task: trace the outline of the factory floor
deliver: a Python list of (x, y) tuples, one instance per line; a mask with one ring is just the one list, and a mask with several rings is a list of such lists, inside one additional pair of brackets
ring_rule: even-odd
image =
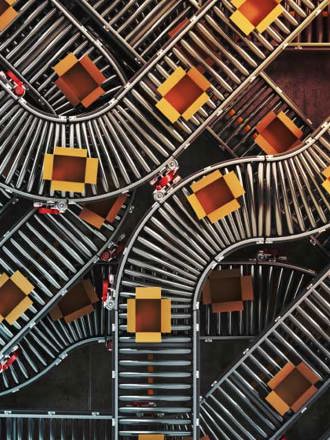
[[(111, 353), (107, 352), (103, 344), (95, 344), (78, 349), (67, 357), (59, 366), (52, 370), (38, 382), (13, 395), (9, 395), (0, 399), (0, 410), (18, 409), (72, 411), (94, 410), (112, 412), (112, 391), (111, 382), (112, 360)], [(329, 52), (300, 53), (301, 51), (285, 52), (266, 72), (312, 121), (315, 128), (330, 114), (330, 57)], [(213, 381), (240, 356), (249, 341), (237, 341), (204, 343), (201, 348), (201, 394), (205, 393)], [(287, 434), (288, 440), (317, 440), (330, 426), (329, 417), (330, 393), (322, 396), (299, 420)], [(185, 176), (207, 165), (227, 159), (224, 154), (208, 134), (204, 134), (180, 157), (180, 175)], [(323, 254), (306, 241), (297, 243), (293, 246), (281, 245), (281, 254), (289, 256), (290, 262), (303, 265), (319, 270), (326, 262)], [(124, 230), (128, 236), (152, 201), (151, 189), (149, 184), (137, 191), (134, 211), (130, 216)], [(243, 251), (246, 256), (255, 254), (256, 250)]]

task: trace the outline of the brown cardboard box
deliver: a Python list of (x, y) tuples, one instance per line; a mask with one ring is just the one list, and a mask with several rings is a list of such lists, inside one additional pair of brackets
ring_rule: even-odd
[(0, 0), (0, 32), (4, 31), (14, 20), (17, 17), (18, 13), (12, 6), (16, 3), (17, 0)]
[(239, 269), (233, 269), (231, 270), (215, 270), (211, 272), (203, 287), (203, 304), (212, 304), (212, 312), (216, 313), (223, 312), (227, 312), (242, 311), (244, 306), (244, 301), (248, 300), (252, 301), (254, 297), (253, 292), (252, 276), (241, 276)]
[(27, 296), (33, 291), (34, 287), (25, 276), (24, 276), (17, 270), (10, 278), (5, 272), (0, 275), (0, 322), (6, 320), (10, 325), (14, 324), (23, 313), (32, 305), (32, 300)]
[(54, 191), (77, 192), (84, 192), (85, 188), (85, 184), (96, 184), (97, 180), (98, 164), (98, 158), (87, 158), (87, 149), (55, 147), (53, 154), (46, 153), (44, 157), (43, 172), (43, 180), (51, 180), (51, 190)]
[(203, 177), (199, 180), (191, 185), (192, 192), (194, 193), (187, 197), (187, 198), (199, 220), (207, 216), (213, 224), (241, 207), (237, 199), (246, 193), (245, 192), (236, 174), (232, 171), (222, 176), (222, 174), (217, 170)]
[(167, 299), (161, 298), (161, 289), (158, 287), (138, 287), (136, 290), (136, 297), (127, 300), (127, 332), (136, 333), (136, 342), (146, 343), (147, 342), (161, 342), (162, 333), (169, 333), (172, 331), (171, 320), (171, 300)]
[(75, 320), (94, 311), (93, 305), (99, 301), (99, 299), (90, 280), (83, 280), (71, 288), (59, 302), (54, 306), (50, 312), (50, 315), (54, 321), (63, 318), (67, 323)]
[(59, 78), (54, 82), (57, 86), (74, 106), (81, 104), (86, 108), (92, 105), (101, 96), (106, 92), (100, 86), (106, 79), (103, 74), (91, 60), (87, 54), (80, 59), (77, 59), (73, 53), (70, 53), (54, 67), (54, 70), (57, 74)]
[(102, 227), (105, 221), (112, 223), (115, 219), (124, 204), (127, 200), (128, 194), (122, 194), (113, 201), (113, 199), (106, 199), (99, 201), (84, 204), (84, 207), (78, 216), (85, 221), (98, 229)]
[(295, 366), (289, 362), (268, 382), (268, 386), (273, 390), (266, 396), (266, 401), (282, 416), (291, 409), (294, 412), (299, 411), (312, 396), (317, 392), (317, 388), (314, 386), (321, 378), (306, 364), (302, 362), (297, 366)]
[(291, 119), (287, 117), (285, 113), (281, 112), (277, 114), (274, 112), (270, 112), (256, 125), (256, 130), (259, 134), (256, 136), (255, 141), (265, 153), (271, 155), (283, 153), (297, 146), (303, 136), (303, 132), (297, 127)]

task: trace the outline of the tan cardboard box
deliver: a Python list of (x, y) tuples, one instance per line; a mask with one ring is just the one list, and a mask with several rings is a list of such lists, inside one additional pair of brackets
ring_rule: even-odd
[(50, 312), (50, 315), (54, 321), (63, 318), (65, 322), (70, 322), (75, 320), (94, 311), (94, 304), (100, 301), (90, 280), (83, 280), (71, 288), (59, 302), (54, 306)]

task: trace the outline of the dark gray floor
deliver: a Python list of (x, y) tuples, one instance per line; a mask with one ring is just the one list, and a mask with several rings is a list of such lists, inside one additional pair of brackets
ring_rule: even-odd
[[(75, 351), (40, 381), (14, 395), (10, 395), (0, 399), (0, 409), (36, 409), (66, 411), (92, 410), (111, 411), (111, 354), (101, 345), (95, 344)], [(329, 85), (330, 69), (330, 53), (305, 54), (290, 52), (282, 55), (267, 71), (270, 75), (307, 115), (314, 123), (315, 127), (330, 114), (330, 89)], [(214, 380), (241, 354), (248, 342), (243, 340), (223, 343), (204, 343), (201, 348), (201, 393), (204, 394)], [(329, 417), (330, 397), (329, 393), (321, 399), (305, 414), (288, 434), (288, 440), (317, 440), (329, 425)], [(189, 149), (184, 152), (180, 159), (180, 173), (183, 177), (212, 163), (219, 162), (227, 158), (209, 135), (204, 134)], [(326, 262), (324, 256), (307, 242), (303, 241), (288, 245), (281, 245), (281, 253), (289, 255), (291, 262), (309, 266), (319, 270)], [(148, 184), (136, 191), (135, 210), (129, 217), (124, 229), (129, 235), (152, 202), (151, 188)], [(249, 249), (242, 252), (239, 257), (255, 255), (256, 249)]]
[(95, 343), (78, 349), (73, 352), (56, 367), (50, 371), (47, 375), (31, 386), (23, 389), (19, 392), (5, 396), (0, 399), (0, 410), (12, 409), (51, 410), (64, 412), (67, 411), (89, 411), (98, 410), (106, 412), (111, 412), (112, 394), (112, 386), (111, 382), (112, 370), (112, 357), (110, 352), (106, 351), (104, 344)]

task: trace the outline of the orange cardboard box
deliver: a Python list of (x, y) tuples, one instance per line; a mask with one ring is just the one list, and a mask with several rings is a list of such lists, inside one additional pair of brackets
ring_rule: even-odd
[(245, 191), (236, 175), (233, 171), (223, 175), (217, 170), (205, 176), (198, 181), (193, 183), (191, 187), (193, 194), (189, 195), (187, 198), (199, 220), (207, 216), (212, 223), (214, 223), (223, 218), (232, 212), (240, 208), (238, 198), (244, 195)]
[(17, 0), (0, 0), (0, 32), (4, 31), (14, 20), (17, 17), (18, 13), (13, 7)]
[(283, 12), (284, 10), (280, 3), (283, 0), (232, 0), (232, 4), (238, 9), (230, 16), (230, 20), (246, 35), (248, 35), (256, 29), (261, 33), (265, 31)]
[(171, 333), (172, 329), (171, 322), (171, 300), (167, 299), (161, 298), (161, 289), (158, 287), (138, 287), (136, 290), (136, 297), (127, 300), (127, 332), (136, 334), (136, 342), (142, 343), (153, 342), (161, 342), (162, 334), (165, 333)]
[(322, 185), (327, 191), (330, 195), (330, 166), (323, 170), (322, 174), (326, 177), (326, 179), (322, 184)]
[(75, 320), (94, 311), (94, 304), (100, 301), (90, 280), (83, 280), (71, 288), (59, 302), (54, 306), (50, 312), (50, 315), (54, 321), (63, 318), (65, 322), (70, 322)]
[(85, 188), (85, 184), (96, 184), (97, 180), (98, 160), (97, 158), (87, 158), (87, 149), (66, 148), (60, 147), (55, 147), (53, 155), (46, 153), (44, 158), (43, 173), (43, 180), (51, 180), (51, 190), (55, 191), (76, 192), (84, 192)]
[(203, 304), (212, 304), (212, 312), (216, 313), (223, 312), (227, 312), (242, 311), (244, 306), (244, 301), (248, 300), (252, 301), (254, 298), (252, 278), (251, 276), (241, 276), (239, 269), (234, 269), (230, 270), (213, 270), (210, 274), (203, 287)]
[(0, 323), (4, 320), (8, 322), (8, 324), (13, 325), (26, 310), (32, 305), (32, 300), (27, 296), (33, 291), (34, 287), (28, 280), (27, 278), (18, 271), (9, 277), (5, 272), (0, 275)]
[(266, 154), (275, 155), (285, 152), (297, 146), (303, 136), (303, 131), (299, 129), (291, 119), (283, 112), (277, 114), (274, 112), (270, 112), (257, 124), (256, 129), (257, 133), (259, 133), (255, 139), (255, 141)]
[(317, 388), (314, 385), (321, 379), (308, 365), (303, 362), (296, 366), (289, 362), (268, 382), (268, 385), (272, 391), (266, 396), (266, 401), (282, 416), (291, 409), (294, 412), (298, 412), (313, 395), (317, 392)]
[(128, 195), (126, 194), (122, 194), (113, 201), (108, 199), (87, 203), (84, 206), (82, 210), (79, 215), (79, 217), (96, 228), (100, 229), (106, 221), (112, 223), (120, 211), (122, 207), (125, 203), (127, 199)]
[(195, 68), (191, 68), (187, 73), (183, 68), (179, 67), (166, 79), (164, 83), (159, 86), (157, 90), (163, 98), (155, 106), (173, 123), (177, 121), (181, 116), (186, 120), (190, 120), (193, 116), (209, 99), (206, 91), (211, 85), (207, 79)]
[(70, 53), (53, 68), (59, 78), (55, 82), (56, 86), (60, 89), (70, 102), (74, 106), (81, 104), (86, 108), (90, 107), (99, 97), (103, 96), (105, 92), (101, 86), (106, 79), (102, 72), (97, 67), (87, 55), (86, 55), (79, 59), (72, 53)]
[(162, 434), (139, 434), (138, 439), (139, 440), (165, 440), (165, 436)]

